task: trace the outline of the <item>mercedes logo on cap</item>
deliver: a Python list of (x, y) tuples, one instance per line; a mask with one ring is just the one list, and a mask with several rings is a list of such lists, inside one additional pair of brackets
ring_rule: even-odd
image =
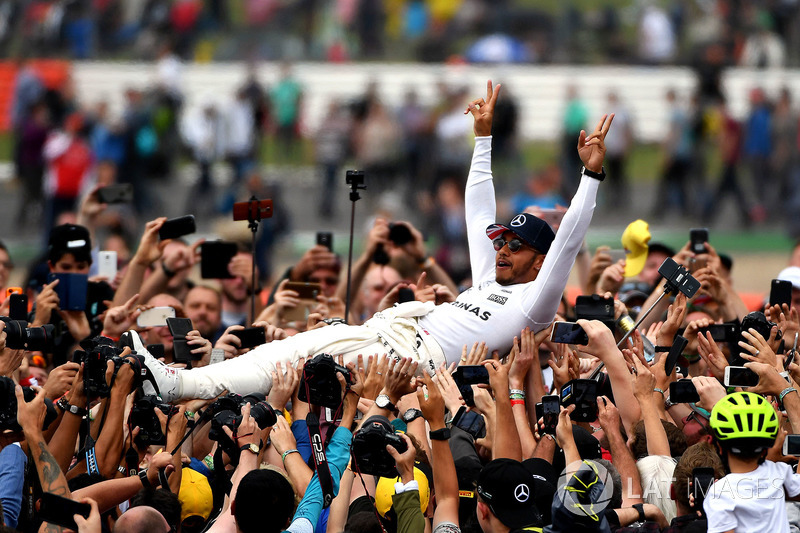
[(524, 484), (519, 484), (514, 491), (514, 495), (517, 500), (521, 503), (525, 502), (529, 499), (530, 493), (528, 486)]
[(523, 214), (519, 214), (512, 219), (510, 223), (510, 226), (515, 227), (523, 226), (525, 223), (526, 219), (524, 215)]

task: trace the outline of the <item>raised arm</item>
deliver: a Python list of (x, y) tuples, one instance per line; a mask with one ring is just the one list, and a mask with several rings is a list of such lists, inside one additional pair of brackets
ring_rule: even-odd
[(584, 166), (579, 187), (561, 223), (543, 263), (537, 279), (526, 287), (524, 306), (526, 315), (534, 324), (534, 331), (539, 331), (547, 327), (553, 319), (577, 255), (581, 248), (593, 214), (599, 182), (604, 179), (603, 164), (606, 149), (604, 141), (614, 118), (613, 114), (603, 116), (589, 137), (583, 129), (579, 136), (577, 149)]
[(465, 209), (472, 278), (475, 285), (493, 279), (495, 253), (491, 243), (486, 237), (485, 228), (496, 221), (496, 212), (495, 193), (492, 179), (491, 164), (491, 136), (493, 112), (501, 87), (499, 83), (493, 90), (491, 79), (487, 83), (487, 97), (471, 101), (465, 113), (471, 113), (474, 119), (475, 147), (465, 191)]

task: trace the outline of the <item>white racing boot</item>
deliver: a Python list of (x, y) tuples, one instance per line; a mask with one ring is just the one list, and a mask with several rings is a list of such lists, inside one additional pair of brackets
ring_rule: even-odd
[[(145, 379), (142, 386), (144, 393), (150, 395), (155, 394), (160, 396), (163, 401), (170, 402), (180, 398), (181, 396), (181, 382), (179, 374), (180, 370), (172, 368), (152, 356), (146, 348), (139, 334), (132, 330), (128, 332), (132, 349), (141, 359), (149, 374)], [(158, 390), (153, 385), (152, 381), (154, 381)]]

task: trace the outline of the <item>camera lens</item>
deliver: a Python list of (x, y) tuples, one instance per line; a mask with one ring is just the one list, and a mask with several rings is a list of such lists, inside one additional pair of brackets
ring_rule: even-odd
[(389, 231), (389, 239), (395, 244), (400, 246), (412, 241), (412, 235), (410, 229), (405, 224), (397, 223), (391, 223)]
[(5, 324), (4, 330), (6, 333), (6, 346), (12, 349), (26, 349), (26, 332), (27, 322), (23, 321), (12, 320), (7, 317), (0, 317), (0, 318)]
[[(270, 405), (265, 402), (260, 402), (255, 404), (251, 404), (251, 409), (250, 414), (256, 422), (259, 428), (263, 430), (268, 427), (272, 427), (277, 421), (277, 415), (272, 409)], [(237, 422), (241, 424), (241, 417), (237, 417)]]
[(26, 348), (30, 351), (49, 351), (50, 347), (52, 346), (54, 326), (50, 324), (43, 325), (45, 326), (30, 328), (26, 328), (27, 345)]

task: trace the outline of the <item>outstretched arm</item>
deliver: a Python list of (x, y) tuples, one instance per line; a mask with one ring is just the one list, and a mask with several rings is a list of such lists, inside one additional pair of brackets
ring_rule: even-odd
[(486, 237), (486, 227), (496, 222), (496, 212), (495, 193), (492, 179), (491, 164), (491, 135), (493, 112), (501, 87), (499, 83), (493, 90), (491, 79), (487, 84), (487, 96), (472, 101), (465, 112), (473, 115), (476, 140), (474, 153), (465, 191), (465, 210), (472, 277), (474, 285), (493, 279), (495, 253), (490, 242)]
[(552, 321), (559, 304), (576, 256), (581, 247), (593, 213), (599, 182), (604, 178), (602, 166), (606, 150), (604, 141), (614, 117), (613, 115), (604, 115), (591, 135), (582, 130), (579, 136), (577, 149), (585, 168), (583, 172), (579, 187), (548, 251), (536, 281), (528, 285), (525, 296), (524, 307), (527, 316), (534, 324), (534, 331), (539, 331), (547, 327)]

